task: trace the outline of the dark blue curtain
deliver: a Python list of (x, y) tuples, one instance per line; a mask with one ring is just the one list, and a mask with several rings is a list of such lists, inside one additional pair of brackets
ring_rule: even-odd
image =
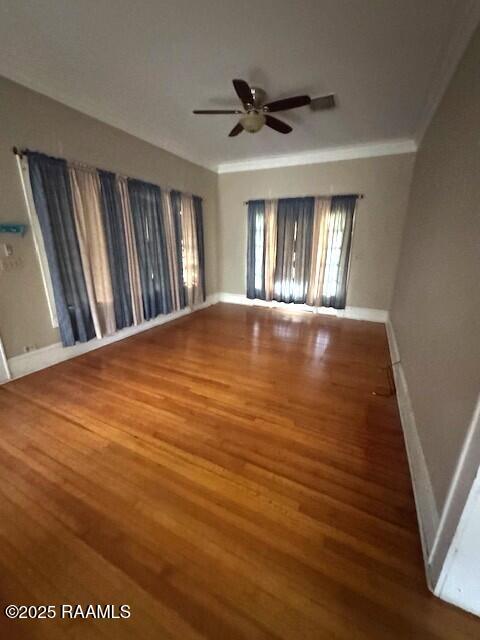
[(66, 162), (60, 159), (51, 158), (40, 153), (28, 152), (28, 159), (30, 178), (35, 206), (42, 232), (52, 282), (61, 339), (64, 346), (73, 346), (76, 341), (85, 342), (95, 336), (85, 284), (75, 226), (71, 193)]
[(251, 299), (265, 299), (265, 204), (264, 200), (248, 201), (248, 219), (247, 242), (247, 297)]
[(128, 270), (128, 262), (122, 206), (117, 187), (115, 174), (99, 170), (98, 173), (101, 187), (102, 205), (102, 212), (107, 244), (113, 293), (115, 315), (117, 330), (131, 325), (133, 321), (129, 275)]
[(204, 242), (203, 219), (203, 214), (202, 199), (197, 196), (193, 196), (193, 202), (195, 215), (196, 233), (198, 252), (199, 269), (203, 295), (203, 301), (206, 297), (205, 259)]
[(274, 294), (274, 299), (283, 302), (305, 303), (309, 279), (311, 260), (314, 211), (314, 197), (305, 197), (303, 198), (287, 198), (278, 200), (277, 221), (277, 249)]
[(172, 302), (163, 216), (160, 187), (134, 179), (128, 179), (128, 185), (139, 264), (145, 319), (151, 319), (160, 314), (169, 313), (172, 309)]
[(182, 232), (180, 215), (181, 209), (181, 193), (177, 191), (172, 190), (170, 194), (175, 228), (176, 248), (177, 258), (178, 280), (180, 284), (179, 288), (180, 304), (181, 308), (185, 307), (187, 303), (187, 298), (185, 288), (183, 284), (184, 280), (183, 269), (182, 246)]

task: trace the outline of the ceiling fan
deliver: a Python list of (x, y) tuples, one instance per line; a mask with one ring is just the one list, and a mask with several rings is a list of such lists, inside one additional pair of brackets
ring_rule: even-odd
[(284, 111), (308, 105), (312, 105), (313, 110), (329, 109), (335, 106), (334, 94), (332, 94), (312, 100), (308, 95), (301, 95), (265, 103), (266, 92), (262, 89), (257, 87), (250, 87), (248, 83), (241, 79), (234, 79), (233, 84), (236, 92), (245, 110), (236, 109), (230, 110), (194, 110), (193, 114), (212, 115), (218, 115), (237, 114), (241, 115), (239, 121), (229, 133), (230, 138), (236, 136), (244, 130), (250, 133), (256, 133), (265, 125), (283, 134), (287, 134), (292, 131), (292, 127), (286, 123), (269, 114), (276, 112)]

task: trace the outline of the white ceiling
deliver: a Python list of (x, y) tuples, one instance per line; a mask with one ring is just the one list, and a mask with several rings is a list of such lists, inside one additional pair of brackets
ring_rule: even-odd
[[(337, 147), (410, 139), (420, 136), (428, 117), (466, 45), (478, 16), (479, 0), (14, 0), (0, 0), (0, 73), (8, 77), (155, 144), (208, 167), (259, 158), (315, 152)], [(266, 128), (256, 135), (244, 134), (232, 139), (226, 136), (236, 121), (235, 116), (193, 116), (193, 108), (239, 107), (230, 80), (236, 76), (263, 87), (271, 100), (301, 92), (316, 96), (331, 92), (338, 96), (338, 108), (331, 112), (313, 112), (307, 107), (280, 115), (295, 128), (287, 137)]]

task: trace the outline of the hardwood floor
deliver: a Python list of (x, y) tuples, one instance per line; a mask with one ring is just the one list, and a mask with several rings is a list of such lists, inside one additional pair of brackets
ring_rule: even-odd
[(237, 306), (219, 305), (0, 387), (0, 596), (4, 604), (129, 604), (132, 617), (118, 620), (69, 619), (1, 621), (2, 637), (15, 638), (257, 639), (459, 639), (480, 637), (480, 621), (434, 598), (426, 588), (410, 480), (395, 399), (371, 394), (386, 391), (387, 346), (384, 325)]

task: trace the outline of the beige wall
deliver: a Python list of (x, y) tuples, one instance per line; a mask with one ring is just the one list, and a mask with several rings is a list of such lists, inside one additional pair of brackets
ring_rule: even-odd
[(256, 198), (274, 198), (301, 195), (364, 193), (366, 197), (358, 202), (353, 241), (350, 275), (346, 305), (389, 310), (400, 248), (412, 171), (414, 163), (414, 154), (399, 155), (224, 174), (219, 176), (219, 289), (224, 292), (245, 294), (246, 236), (247, 216), (244, 201)]
[(419, 433), (439, 510), (443, 507), (448, 488), (473, 411), (480, 385), (480, 31), (477, 31), (422, 142), (417, 158), (399, 268), (392, 309), (392, 320), (411, 397)]
[[(189, 162), (32, 91), (0, 77), (0, 221), (28, 222), (24, 201), (14, 155), (11, 150), (13, 146), (26, 147), (69, 159), (76, 160), (162, 185), (191, 192), (204, 197), (207, 293), (215, 292), (217, 288), (216, 230), (217, 174)], [(0, 235), (0, 244), (6, 242), (14, 246), (15, 253), (23, 259), (23, 266), (17, 270), (0, 274), (0, 333), (9, 357), (21, 353), (26, 345), (45, 346), (59, 341), (58, 332), (51, 327), (47, 306), (30, 230), (23, 239)], [(159, 112), (157, 126), (162, 127), (162, 118)]]

